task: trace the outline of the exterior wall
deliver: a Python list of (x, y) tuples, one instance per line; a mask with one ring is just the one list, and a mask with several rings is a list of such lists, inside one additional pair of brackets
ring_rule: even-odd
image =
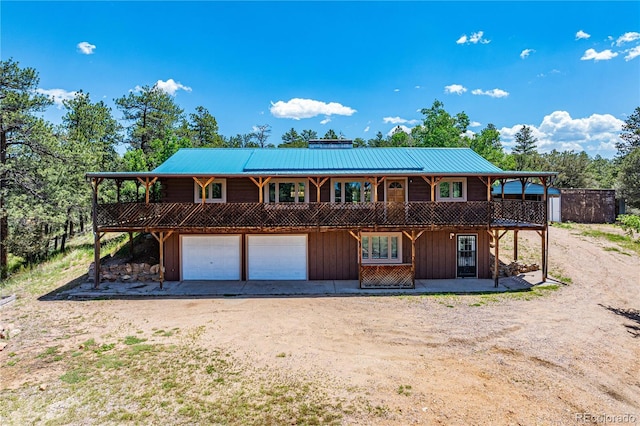
[(308, 259), (309, 271), (308, 275), (310, 280), (349, 280), (358, 279), (358, 264), (357, 241), (346, 231), (339, 232), (313, 232), (308, 234)]
[(175, 179), (165, 179), (161, 181), (162, 185), (161, 193), (163, 202), (175, 203), (188, 202), (194, 202), (194, 180), (191, 178), (177, 178)]
[(228, 178), (226, 181), (226, 198), (228, 203), (244, 203), (259, 202), (259, 191), (257, 186), (248, 178)]
[(477, 177), (473, 176), (467, 178), (467, 201), (487, 201), (487, 186)]
[[(477, 234), (477, 258), (478, 278), (491, 278), (489, 254), (489, 235), (483, 230), (474, 230), (467, 232), (460, 231), (454, 232), (454, 237), (450, 239), (450, 231), (427, 231), (416, 241), (416, 279), (450, 279), (456, 277), (456, 234)], [(308, 237), (308, 280), (358, 280), (358, 264), (357, 241), (346, 231), (334, 232), (309, 232)], [(173, 233), (165, 243), (165, 278), (170, 281), (176, 281), (180, 279), (180, 241), (178, 233)], [(402, 237), (403, 263), (411, 263), (411, 244), (408, 238)], [(247, 264), (244, 245), (241, 250), (243, 258), (242, 265)], [(246, 267), (243, 266), (242, 279), (246, 279)], [(246, 234), (243, 234), (241, 240), (244, 244)]]
[(176, 281), (180, 280), (180, 241), (178, 233), (173, 233), (165, 242), (164, 253), (165, 279), (169, 281)]
[(431, 201), (431, 187), (425, 180), (420, 177), (410, 177), (408, 185), (408, 202), (419, 201)]
[(615, 190), (585, 189), (561, 189), (561, 217), (564, 222), (568, 221), (580, 223), (614, 223), (616, 218), (615, 211)]
[[(456, 235), (461, 234), (473, 234), (477, 235), (477, 258), (478, 278), (491, 278), (489, 254), (489, 236), (485, 230), (480, 229), (467, 232), (461, 231), (443, 231), (425, 232), (416, 242), (416, 279), (448, 279), (456, 277)], [(453, 238), (449, 238), (451, 233), (454, 234)]]

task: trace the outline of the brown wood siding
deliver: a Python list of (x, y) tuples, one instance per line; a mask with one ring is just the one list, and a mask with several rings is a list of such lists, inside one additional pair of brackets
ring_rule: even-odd
[(228, 178), (226, 181), (226, 200), (230, 203), (259, 202), (259, 191), (257, 186), (248, 178)]
[(180, 241), (179, 234), (174, 233), (165, 241), (164, 252), (165, 278), (168, 281), (180, 281)]
[[(461, 231), (446, 231), (426, 232), (416, 241), (416, 278), (421, 279), (447, 279), (456, 278), (456, 235), (461, 234), (473, 234), (477, 235), (477, 258), (478, 278), (491, 278), (489, 268), (489, 236), (484, 230), (467, 232)], [(454, 237), (450, 238), (450, 232), (454, 232)]]
[(408, 190), (408, 202), (417, 201), (431, 201), (431, 187), (423, 178), (419, 177), (413, 177), (409, 179)]
[(358, 279), (358, 264), (357, 241), (347, 232), (341, 231), (339, 232), (313, 232), (308, 234), (308, 250), (309, 280), (348, 280)]
[(467, 178), (467, 201), (487, 201), (487, 186), (477, 177), (473, 176)]
[(194, 182), (192, 178), (177, 178), (175, 179), (166, 179), (162, 180), (162, 202), (172, 203), (189, 202), (194, 202)]

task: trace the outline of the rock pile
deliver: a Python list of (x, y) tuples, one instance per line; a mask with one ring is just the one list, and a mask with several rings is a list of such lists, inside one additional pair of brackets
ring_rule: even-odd
[[(144, 263), (127, 263), (123, 264), (102, 265), (100, 269), (100, 278), (101, 282), (107, 281), (112, 282), (135, 282), (160, 281), (159, 274), (160, 267), (159, 264), (151, 265)], [(93, 262), (89, 267), (88, 276), (88, 281), (94, 281), (95, 265)]]

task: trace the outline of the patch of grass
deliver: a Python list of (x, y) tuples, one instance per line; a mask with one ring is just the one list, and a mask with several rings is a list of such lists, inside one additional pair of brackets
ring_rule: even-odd
[(612, 252), (616, 252), (627, 256), (631, 256), (632, 255), (628, 253), (621, 250), (616, 247), (604, 247), (603, 250)]
[(625, 250), (632, 251), (640, 256), (640, 240), (635, 240), (631, 237), (627, 235), (623, 235), (616, 233), (603, 231), (595, 229), (586, 229), (581, 232), (580, 235), (594, 238), (598, 239), (602, 239), (616, 244), (620, 247)]
[(66, 383), (70, 384), (74, 384), (86, 381), (88, 377), (85, 370), (79, 368), (69, 371), (61, 376), (60, 375), (60, 380)]
[(572, 223), (570, 222), (554, 222), (550, 224), (553, 227), (567, 229), (573, 229), (574, 227)]
[(278, 358), (285, 358), (287, 356), (285, 352), (280, 352), (282, 353), (279, 353), (275, 356)]
[(135, 337), (136, 336), (126, 336), (124, 340), (124, 344), (127, 345), (135, 345), (146, 341), (147, 339)]
[(115, 343), (110, 343), (108, 344), (104, 344), (94, 349), (94, 352), (97, 353), (101, 353), (109, 351), (115, 348)]
[[(47, 424), (127, 423), (162, 424), (169, 418), (176, 424), (232, 424), (255, 425), (296, 424), (313, 425), (340, 425), (345, 414), (364, 413), (368, 406), (377, 416), (389, 411), (383, 406), (373, 407), (361, 396), (355, 394), (350, 401), (328, 396), (326, 389), (331, 385), (317, 378), (307, 379), (271, 368), (258, 368), (251, 364), (244, 364), (226, 351), (205, 349), (192, 345), (188, 340), (180, 345), (169, 345), (142, 343), (130, 345), (116, 345), (109, 352), (75, 351), (76, 357), (63, 352), (66, 372), (59, 377), (60, 383), (44, 394), (31, 384), (19, 389), (0, 391), (0, 419), (9, 418), (16, 419), (17, 424), (41, 423), (46, 415)], [(64, 410), (48, 410), (51, 405), (64, 404)], [(407, 395), (412, 390), (410, 386), (402, 385), (402, 394)]]
[(400, 395), (410, 396), (411, 394), (412, 386), (410, 385), (400, 385), (397, 390), (397, 393)]

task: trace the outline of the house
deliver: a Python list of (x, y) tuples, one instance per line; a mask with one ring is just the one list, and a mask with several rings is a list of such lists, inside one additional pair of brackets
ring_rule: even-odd
[[(547, 198), (545, 193), (541, 201), (519, 200), (493, 201), (492, 185), (498, 179), (537, 178), (546, 186), (553, 172), (505, 172), (467, 148), (352, 148), (351, 141), (334, 141), (312, 141), (307, 149), (243, 149), (203, 148), (181, 149), (152, 172), (111, 173), (87, 173), (93, 187), (96, 266), (100, 258), (100, 238), (107, 232), (150, 232), (160, 243), (161, 280), (208, 280), (259, 280), (359, 280), (362, 288), (413, 288), (416, 279), (436, 279), (473, 277), (492, 278), (490, 251), (498, 255), (500, 238), (509, 230), (520, 229), (538, 232), (542, 239), (542, 266), (546, 275)], [(124, 180), (133, 180), (143, 184), (146, 194), (144, 202), (120, 203), (119, 187)], [(118, 189), (115, 203), (102, 201), (100, 186), (105, 179), (114, 181)], [(99, 267), (95, 267), (95, 286), (99, 284)]]
[[(505, 181), (494, 186), (492, 192), (494, 198), (501, 199), (522, 199), (536, 201), (542, 201), (545, 194), (545, 188), (542, 184), (517, 179)], [(562, 203), (560, 190), (553, 187), (548, 187), (546, 191), (549, 203), (547, 217), (550, 222), (561, 222), (561, 207)]]

